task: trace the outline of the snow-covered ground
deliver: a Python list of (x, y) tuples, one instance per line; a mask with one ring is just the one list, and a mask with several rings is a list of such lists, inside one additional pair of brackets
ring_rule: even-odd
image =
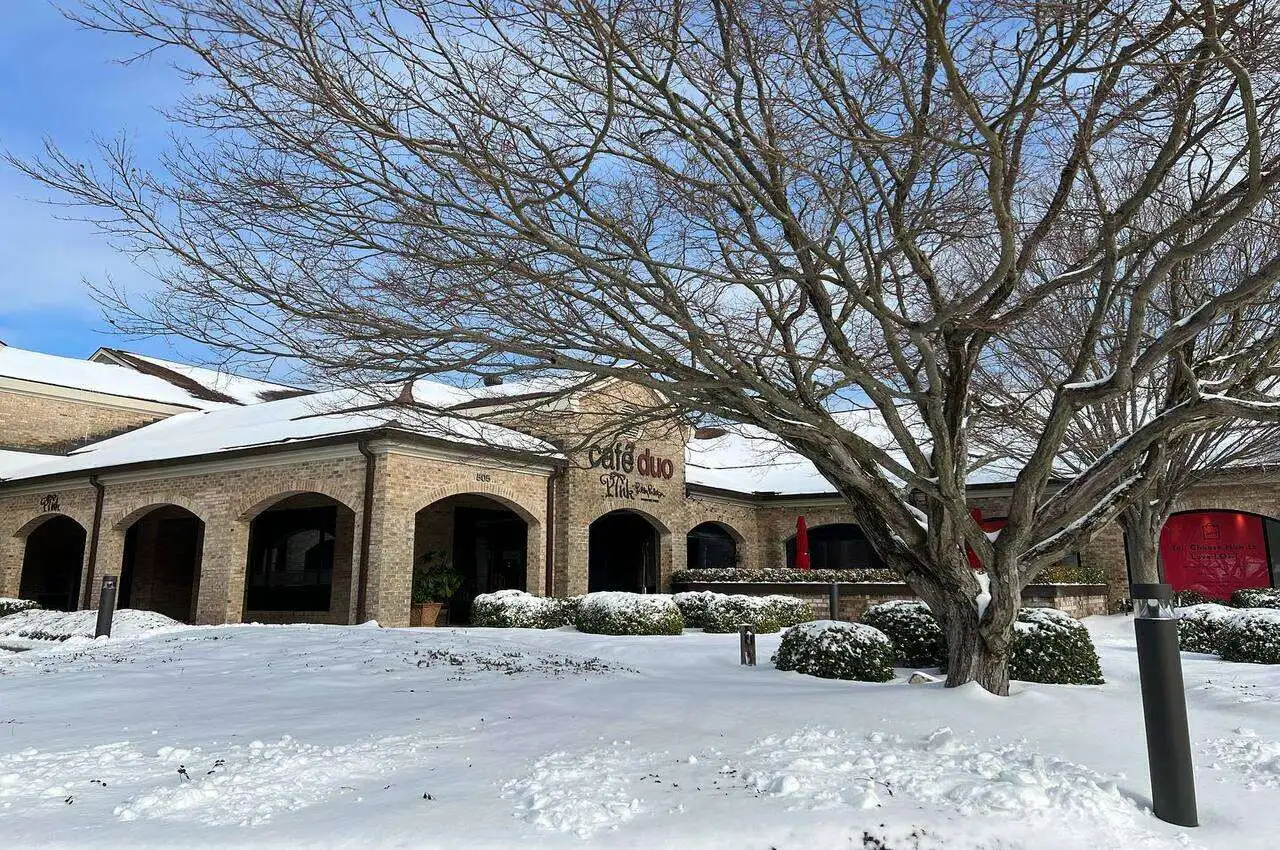
[(767, 662), (778, 636), (759, 636), (760, 667), (739, 667), (736, 635), (629, 638), (586, 635), (572, 630), (388, 630), (371, 627), (206, 627), (97, 641), (76, 640), (0, 657), (0, 839), (3, 846), (289, 846), (747, 848), (996, 848), (1271, 847), (1280, 827), (1280, 668), (1226, 664), (1208, 656), (1184, 655), (1198, 774), (1202, 828), (1186, 830), (1159, 823), (1146, 812), (1148, 786), (1130, 619), (1113, 617), (1088, 620), (1102, 657), (1105, 687), (1015, 686), (1010, 699), (932, 685), (846, 683), (777, 672)]

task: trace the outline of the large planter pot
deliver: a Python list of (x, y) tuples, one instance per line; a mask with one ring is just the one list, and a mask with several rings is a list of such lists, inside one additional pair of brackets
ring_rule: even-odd
[(430, 602), (426, 603), (411, 603), (410, 625), (414, 627), (432, 627), (443, 625), (445, 620), (443, 609), (443, 603), (437, 602)]

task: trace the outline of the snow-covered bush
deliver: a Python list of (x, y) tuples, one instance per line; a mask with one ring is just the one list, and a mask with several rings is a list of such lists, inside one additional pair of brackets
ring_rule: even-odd
[(1219, 647), (1218, 641), (1221, 630), (1240, 612), (1235, 609), (1220, 604), (1210, 603), (1201, 603), (1175, 609), (1177, 623), (1179, 646), (1184, 651), (1217, 654)]
[(805, 601), (796, 597), (785, 595), (770, 595), (764, 597), (769, 604), (780, 626), (787, 627), (816, 620), (812, 607)]
[(795, 625), (786, 631), (772, 660), (778, 670), (793, 671), (823, 678), (878, 682), (887, 681), (893, 677), (894, 648), (888, 637), (878, 630), (864, 624), (824, 620)]
[(1274, 588), (1241, 588), (1232, 593), (1231, 604), (1238, 608), (1263, 608), (1280, 609), (1280, 589)]
[(899, 666), (922, 667), (942, 666), (946, 660), (947, 652), (945, 636), (935, 617), (925, 603), (914, 600), (894, 600), (870, 606), (861, 617), (862, 622), (879, 630), (889, 637), (896, 650), (896, 662)]
[(1018, 613), (1014, 628), (1010, 665), (1010, 678), (1015, 680), (1053, 684), (1103, 684), (1098, 656), (1087, 629), (1078, 621), (1063, 611), (1047, 608), (1021, 608)]
[(597, 592), (582, 597), (575, 616), (575, 624), (579, 631), (596, 634), (615, 635), (679, 635), (683, 632), (684, 622), (679, 609), (671, 595), (614, 592)]
[(802, 570), (791, 568), (757, 569), (731, 568), (697, 568), (678, 570), (672, 574), (671, 581), (675, 585), (697, 582), (729, 583), (748, 582), (782, 583), (883, 582), (902, 582), (901, 575), (887, 568), (818, 569)]
[[(63, 641), (73, 638), (93, 638), (96, 632), (98, 611), (91, 609), (69, 612), (35, 609), (28, 609), (0, 618), (0, 638), (46, 641)], [(183, 624), (157, 612), (133, 609), (117, 609), (114, 614), (112, 625), (112, 637), (130, 637), (156, 631), (185, 628)]]
[(777, 633), (782, 627), (776, 608), (767, 597), (759, 597), (744, 595), (718, 595), (707, 607), (703, 623), (703, 630), (713, 633), (726, 633), (737, 632), (740, 625), (745, 624), (751, 626), (756, 633)]
[(1173, 604), (1175, 608), (1187, 608), (1198, 605), (1212, 603), (1222, 603), (1224, 600), (1216, 599), (1212, 599), (1197, 591), (1193, 590), (1180, 590), (1173, 593)]
[(1259, 608), (1239, 611), (1218, 633), (1218, 649), (1220, 657), (1225, 661), (1267, 664), (1280, 664), (1280, 610)]
[(572, 605), (569, 600), (534, 595), (520, 590), (509, 589), (476, 596), (472, 602), (471, 623), (475, 626), (498, 628), (523, 628), (546, 629), (556, 628), (569, 623)]
[(4, 617), (22, 611), (36, 609), (40, 607), (38, 603), (32, 600), (21, 599), (4, 597), (0, 597), (0, 617)]
[(688, 591), (674, 594), (674, 601), (681, 613), (686, 628), (702, 628), (705, 623), (707, 611), (713, 600), (722, 595), (711, 591)]

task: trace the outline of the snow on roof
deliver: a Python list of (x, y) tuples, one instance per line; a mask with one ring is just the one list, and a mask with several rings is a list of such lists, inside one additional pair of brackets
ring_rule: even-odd
[(0, 480), (8, 479), (22, 470), (39, 465), (52, 460), (56, 460), (62, 456), (12, 450), (0, 450)]
[(195, 409), (210, 409), (225, 406), (226, 402), (208, 400), (161, 378), (116, 365), (46, 354), (7, 346), (0, 346), (0, 376), (43, 384), (114, 396), (182, 406)]
[(114, 363), (140, 371), (139, 365), (129, 361), (138, 361), (173, 373), (195, 383), (213, 395), (222, 395), (239, 404), (254, 404), (277, 398), (282, 394), (294, 394), (306, 391), (296, 387), (237, 375), (218, 369), (192, 365), (141, 354), (110, 349), (101, 349), (93, 355), (95, 360), (109, 359)]
[(15, 469), (7, 479), (16, 480), (54, 474), (80, 472), (144, 462), (195, 457), (248, 448), (286, 444), (318, 438), (360, 433), (387, 426), (464, 446), (479, 446), (558, 456), (550, 444), (508, 428), (464, 418), (437, 414), (395, 404), (365, 391), (337, 390), (244, 406), (225, 406), (219, 409), (181, 413), (155, 423), (85, 447), (63, 457), (53, 457), (34, 466)]

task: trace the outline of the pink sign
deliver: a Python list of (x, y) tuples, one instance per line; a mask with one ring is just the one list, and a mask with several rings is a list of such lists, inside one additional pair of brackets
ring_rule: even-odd
[(1160, 537), (1160, 553), (1164, 566), (1165, 580), (1176, 590), (1193, 590), (1211, 597), (1227, 599), (1236, 588), (1270, 587), (1269, 563), (1262, 518), (1256, 515), (1226, 511), (1206, 511), (1173, 515), (1167, 520)]

